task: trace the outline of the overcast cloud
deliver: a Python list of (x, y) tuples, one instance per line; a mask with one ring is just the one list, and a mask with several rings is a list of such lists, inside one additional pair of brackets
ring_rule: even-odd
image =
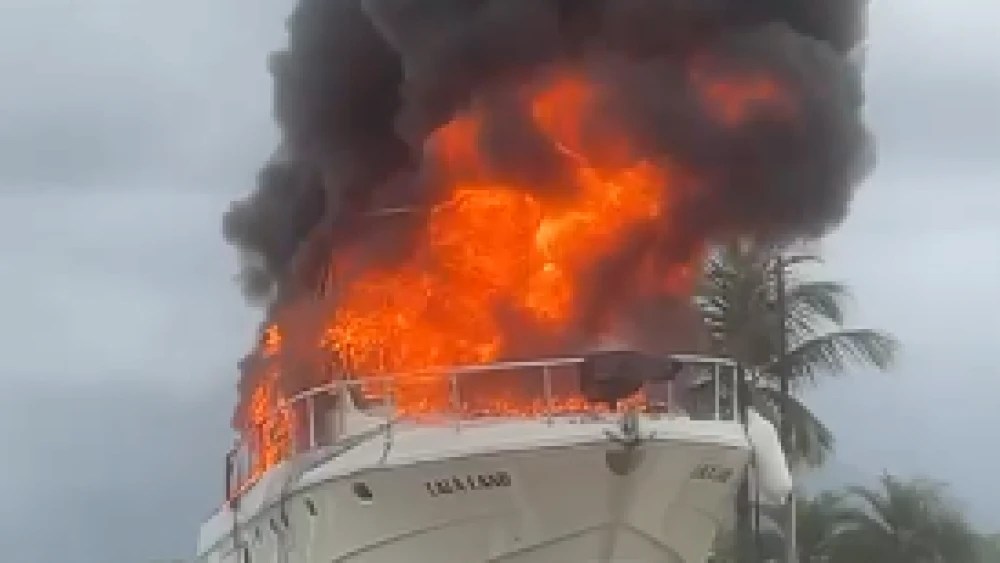
[[(236, 260), (219, 235), (219, 217), (231, 198), (248, 188), (275, 140), (265, 55), (281, 44), (290, 0), (150, 3), (145, 0), (9, 0), (0, 5), (0, 306), (0, 373), (6, 386), (0, 398), (0, 496), (0, 553), (11, 563), (125, 563), (191, 555), (198, 523), (218, 503), (235, 362), (252, 337), (257, 314), (244, 305), (232, 280)], [(948, 480), (983, 528), (1000, 529), (1000, 491), (989, 478), (1000, 459), (993, 430), (1000, 426), (1000, 365), (992, 351), (1000, 341), (1000, 256), (1000, 162), (1000, 70), (993, 61), (1000, 8), (994, 0), (874, 0), (868, 79), (870, 119), (880, 140), (880, 167), (858, 196), (849, 220), (825, 244), (829, 275), (852, 284), (857, 302), (856, 323), (893, 330), (906, 345), (903, 361), (891, 375), (860, 373), (810, 391), (810, 401), (839, 436), (837, 466), (845, 479), (863, 478), (883, 468)]]

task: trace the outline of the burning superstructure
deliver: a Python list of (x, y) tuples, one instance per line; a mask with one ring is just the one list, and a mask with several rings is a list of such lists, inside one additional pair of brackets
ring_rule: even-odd
[[(700, 322), (688, 303), (703, 253), (713, 241), (740, 234), (777, 239), (820, 235), (843, 218), (853, 188), (871, 165), (872, 146), (860, 118), (860, 81), (849, 55), (863, 34), (861, 0), (302, 0), (289, 21), (290, 46), (271, 60), (284, 145), (261, 173), (257, 191), (226, 214), (225, 235), (247, 255), (244, 290), (269, 308), (259, 345), (244, 362), (235, 424), (258, 443), (258, 473), (288, 454), (295, 421), (282, 402), (327, 378), (412, 373), (411, 383), (391, 390), (402, 412), (430, 409), (448, 394), (446, 382), (433, 377), (433, 368), (539, 354), (577, 353), (610, 338), (659, 352), (697, 349)], [(533, 409), (499, 393), (494, 408), (514, 413)], [(383, 391), (373, 383), (366, 391), (375, 400)], [(572, 396), (565, 408), (580, 408)]]

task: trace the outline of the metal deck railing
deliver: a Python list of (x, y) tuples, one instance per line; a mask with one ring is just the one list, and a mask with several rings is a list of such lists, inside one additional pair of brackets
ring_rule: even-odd
[[(569, 419), (597, 419), (628, 410), (637, 410), (653, 416), (685, 416), (692, 419), (737, 420), (739, 413), (736, 363), (727, 358), (697, 355), (652, 356), (633, 352), (600, 352), (584, 355), (452, 367), (381, 376), (343, 378), (306, 390), (283, 402), (272, 415), (288, 422), (283, 437), (254, 436), (250, 430), (244, 433), (227, 457), (227, 498), (236, 497), (279, 460), (351, 439), (352, 431), (348, 426), (348, 414), (353, 411), (394, 424), (407, 421), (417, 424), (451, 425), (459, 432), (466, 421), (489, 419), (528, 419), (550, 424)], [(281, 452), (263, 452), (267, 447), (281, 447)]]

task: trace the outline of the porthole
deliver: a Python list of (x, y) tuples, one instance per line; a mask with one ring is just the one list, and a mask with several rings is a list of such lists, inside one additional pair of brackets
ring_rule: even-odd
[(254, 535), (255, 542), (259, 544), (260, 543), (262, 542), (262, 534), (259, 526), (255, 528)]
[(317, 516), (317, 508), (314, 502), (310, 498), (306, 498), (304, 502), (307, 510), (310, 515), (314, 517)]
[(362, 504), (370, 504), (373, 500), (373, 492), (367, 484), (363, 482), (358, 482), (353, 484), (353, 492)]

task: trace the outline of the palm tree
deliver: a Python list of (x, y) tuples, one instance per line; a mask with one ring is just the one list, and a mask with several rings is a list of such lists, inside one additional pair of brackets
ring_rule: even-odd
[(846, 512), (844, 495), (832, 492), (824, 492), (810, 499), (804, 498), (797, 498), (797, 520), (796, 533), (799, 563), (824, 563), (829, 560), (839, 532), (842, 526), (842, 521)]
[[(782, 430), (783, 443), (792, 466), (820, 466), (833, 448), (833, 434), (810, 410), (792, 396), (789, 386), (797, 390), (820, 375), (842, 373), (853, 363), (887, 369), (894, 358), (898, 343), (889, 335), (875, 330), (845, 329), (842, 303), (847, 296), (846, 286), (834, 282), (806, 280), (798, 271), (803, 264), (819, 261), (816, 256), (788, 253), (779, 247), (743, 239), (717, 249), (708, 261), (697, 300), (712, 338), (715, 352), (736, 359), (741, 373), (748, 372), (755, 378), (750, 390), (750, 401), (761, 414)], [(738, 552), (743, 553), (750, 544), (750, 509), (745, 482), (736, 501)], [(783, 518), (786, 537), (793, 534), (793, 516), (790, 512)]]
[[(845, 505), (845, 497), (842, 493), (824, 492), (812, 498), (796, 498), (798, 516), (796, 530), (798, 557), (799, 563), (825, 563), (829, 561), (839, 533), (843, 526), (843, 520), (848, 509)], [(780, 560), (784, 551), (782, 534), (777, 530), (777, 524), (781, 518), (780, 512), (764, 509), (767, 527), (760, 532), (762, 548), (761, 561)], [(740, 547), (734, 533), (726, 531), (717, 538), (711, 563), (730, 563), (741, 559), (755, 560), (755, 549), (744, 547), (744, 557), (739, 557)]]
[[(844, 328), (843, 302), (849, 296), (846, 287), (836, 282), (807, 280), (799, 272), (803, 264), (819, 261), (817, 257), (804, 254), (786, 254), (774, 246), (742, 241), (718, 249), (709, 259), (697, 299), (712, 336), (715, 352), (734, 358), (743, 369), (756, 376), (752, 392), (754, 405), (761, 414), (778, 426), (781, 405), (780, 364), (782, 343), (788, 344), (786, 371), (794, 391), (815, 380), (817, 376), (843, 374), (852, 363), (888, 369), (895, 355), (897, 343), (890, 335), (876, 330)], [(788, 454), (792, 464), (814, 466), (821, 465), (832, 449), (834, 440), (831, 431), (801, 402), (792, 397), (788, 403), (787, 414), (790, 432)], [(775, 264), (781, 264), (785, 279), (785, 319), (779, 317)], [(785, 338), (781, 339), (781, 326), (785, 328)]]
[[(844, 492), (823, 492), (810, 499), (797, 499), (798, 520), (796, 530), (799, 562), (804, 563), (1000, 563), (1000, 536), (976, 536), (966, 521), (944, 496), (942, 486), (925, 480), (903, 481), (889, 475), (884, 475), (879, 489), (851, 488)], [(718, 538), (709, 563), (731, 563), (742, 560), (755, 560), (754, 549), (740, 546), (732, 531), (725, 531)], [(780, 560), (782, 536), (770, 526), (762, 532), (762, 561)], [(769, 520), (776, 520), (777, 514), (769, 514)]]
[(835, 563), (974, 563), (977, 559), (978, 538), (966, 520), (945, 496), (941, 485), (925, 480), (903, 480), (885, 473), (880, 480), (880, 487), (872, 489), (861, 487), (849, 488), (850, 494), (861, 501), (861, 507), (844, 512), (841, 517), (842, 527), (833, 545), (831, 561)]

